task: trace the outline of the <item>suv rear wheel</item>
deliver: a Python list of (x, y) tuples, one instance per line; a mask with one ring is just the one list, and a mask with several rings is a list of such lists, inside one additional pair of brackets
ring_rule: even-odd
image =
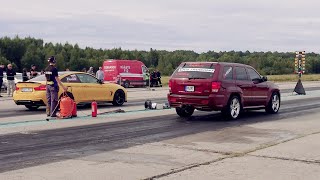
[(191, 106), (185, 106), (181, 107), (176, 107), (176, 113), (181, 117), (190, 117), (194, 112), (195, 108)]
[(273, 93), (266, 108), (266, 112), (271, 114), (275, 114), (278, 113), (278, 112), (280, 108), (280, 98), (278, 93), (274, 92)]
[(229, 99), (228, 104), (224, 110), (223, 109), (222, 113), (225, 118), (234, 120), (238, 118), (240, 114), (241, 110), (241, 105), (240, 100), (238, 96), (233, 96)]
[(128, 88), (130, 86), (130, 82), (127, 80), (123, 83), (123, 87)]

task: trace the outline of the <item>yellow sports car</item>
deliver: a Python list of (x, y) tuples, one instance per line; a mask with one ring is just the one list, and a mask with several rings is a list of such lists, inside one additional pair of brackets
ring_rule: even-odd
[[(127, 102), (127, 93), (126, 89), (121, 86), (117, 84), (109, 83), (104, 83), (95, 78), (95, 77), (83, 72), (78, 72), (67, 71), (63, 72), (59, 72), (59, 77), (64, 86), (68, 88), (67, 92), (68, 96), (75, 100), (76, 104), (85, 104), (93, 102), (91, 101), (102, 102), (109, 102), (116, 106), (121, 106), (125, 102)], [(46, 95), (46, 80), (45, 75), (40, 75), (26, 82), (20, 82), (16, 84), (16, 90), (13, 95), (14, 102), (18, 105), (23, 105), (29, 109), (32, 110), (38, 109), (41, 106), (46, 106), (47, 102)], [(60, 87), (58, 96), (61, 97), (64, 90)]]

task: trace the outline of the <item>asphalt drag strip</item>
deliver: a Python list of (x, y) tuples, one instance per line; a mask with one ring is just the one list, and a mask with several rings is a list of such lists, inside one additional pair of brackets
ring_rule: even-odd
[(227, 128), (269, 121), (280, 121), (289, 117), (299, 117), (303, 120), (304, 115), (318, 112), (320, 109), (319, 97), (312, 100), (300, 100), (294, 103), (283, 103), (279, 113), (274, 115), (268, 115), (263, 111), (252, 111), (244, 113), (239, 120), (231, 121), (227, 121), (222, 118), (220, 113), (204, 112), (200, 112), (196, 111), (192, 117), (184, 119), (172, 114), (166, 115), (164, 110), (164, 115), (116, 122), (112, 122), (50, 130), (29, 132), (25, 134), (10, 134), (0, 136), (0, 172), (4, 172), (29, 167), (70, 159), (86, 156), (117, 149), (130, 147), (143, 144), (161, 141), (183, 136), (212, 131), (216, 131)]

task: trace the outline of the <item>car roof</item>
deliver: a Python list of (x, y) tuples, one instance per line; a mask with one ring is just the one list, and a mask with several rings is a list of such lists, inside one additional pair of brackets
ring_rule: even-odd
[(191, 64), (220, 64), (224, 66), (228, 65), (231, 66), (237, 65), (241, 66), (250, 67), (252, 66), (244, 64), (239, 63), (225, 62), (212, 62), (206, 61), (208, 62), (184, 62), (182, 63)]
[[(73, 71), (59, 71), (58, 74), (60, 79), (61, 79), (71, 74), (86, 74), (91, 75), (85, 72)], [(44, 74), (37, 76), (36, 77), (29, 80), (29, 81), (36, 82), (41, 81), (45, 81), (44, 76), (46, 75)]]
[(63, 74), (68, 74), (79, 73), (83, 73), (85, 72), (71, 71), (59, 71), (58, 74), (65, 75)]
[(89, 74), (90, 76), (90, 74), (86, 72), (74, 71), (59, 71), (58, 74), (59, 76), (63, 76), (71, 74)]

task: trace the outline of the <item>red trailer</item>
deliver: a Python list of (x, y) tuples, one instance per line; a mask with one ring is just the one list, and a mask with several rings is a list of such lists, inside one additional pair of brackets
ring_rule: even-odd
[(104, 81), (109, 82), (120, 84), (125, 87), (134, 86), (145, 86), (146, 84), (145, 78), (144, 78), (148, 70), (148, 69), (144, 64), (144, 63), (138, 60), (119, 60), (109, 59), (111, 60), (106, 60), (103, 62), (104, 80)]

